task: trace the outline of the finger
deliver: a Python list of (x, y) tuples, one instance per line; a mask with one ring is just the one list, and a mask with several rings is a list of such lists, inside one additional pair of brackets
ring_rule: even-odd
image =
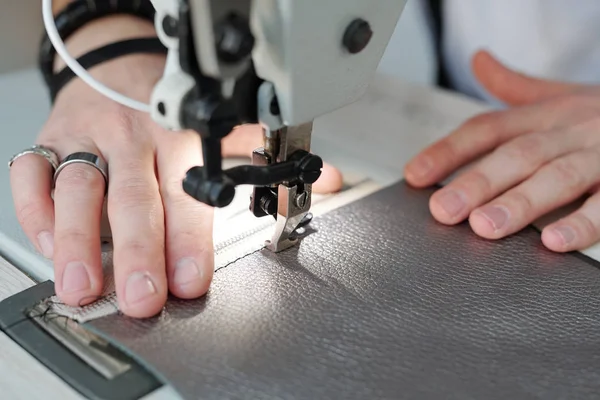
[(526, 133), (548, 131), (567, 127), (579, 123), (582, 115), (579, 111), (582, 103), (575, 101), (555, 101), (520, 107), (505, 111), (496, 111), (478, 115), (467, 121), (449, 135), (429, 146), (406, 165), (405, 170), (405, 176), (408, 183), (417, 187), (426, 187), (442, 181), (459, 168), (473, 161), (504, 143)]
[(514, 106), (534, 103), (543, 100), (563, 94), (570, 93), (584, 86), (533, 78), (509, 68), (501, 63), (487, 51), (479, 51), (474, 56), (472, 60), (472, 70), (477, 79), (490, 94), (509, 105)]
[(166, 242), (166, 258), (168, 282), (170, 292), (177, 297), (187, 299), (200, 297), (206, 293), (212, 279), (214, 268), (213, 241), (213, 209), (189, 196), (183, 191), (182, 179), (190, 168), (202, 164), (201, 147), (198, 135), (194, 133), (183, 134), (176, 138), (169, 137), (160, 144), (157, 158), (160, 186), (165, 212)]
[(342, 174), (339, 170), (332, 166), (328, 164), (324, 163), (321, 174), (317, 181), (312, 185), (312, 189), (314, 193), (320, 194), (324, 194), (337, 193), (342, 189), (343, 185), (343, 178)]
[(263, 131), (261, 126), (257, 124), (246, 124), (235, 127), (232, 132), (227, 135), (222, 141), (223, 157), (252, 157), (252, 153), (255, 149), (263, 146)]
[[(254, 124), (249, 124), (236, 127), (223, 141), (223, 153), (224, 157), (251, 157), (253, 149), (263, 146), (263, 133), (260, 125)], [(343, 177), (340, 171), (330, 164), (324, 163), (321, 175), (312, 188), (315, 193), (325, 194), (338, 192), (342, 189), (343, 183)]]
[[(54, 193), (55, 211), (55, 253), (54, 260), (56, 279), (56, 291), (61, 300), (67, 304), (74, 306), (81, 306), (95, 301), (102, 292), (103, 286), (103, 275), (101, 257), (100, 222), (105, 191), (105, 180), (101, 172), (92, 166), (82, 163), (73, 163), (64, 167), (59, 173), (56, 180)], [(72, 151), (85, 151), (93, 154), (100, 155), (99, 151), (92, 145), (71, 148)], [(67, 151), (64, 155), (71, 154)]]
[(568, 154), (545, 165), (529, 179), (486, 205), (473, 211), (470, 216), (470, 224), (475, 233), (485, 238), (495, 239), (507, 236), (523, 228), (535, 220), (551, 211), (574, 201), (600, 180), (600, 158), (597, 150), (586, 150)]
[(599, 191), (600, 191), (600, 183), (596, 184), (597, 185), (592, 186), (588, 192), (590, 195), (594, 194)]
[(550, 160), (557, 158), (581, 148), (587, 132), (566, 132), (562, 130), (549, 131), (523, 135), (501, 146), (470, 169), (459, 176), (446, 186), (435, 193), (430, 200), (430, 208), (433, 216), (440, 222), (446, 224), (456, 224), (466, 219), (473, 210), (501, 194), (512, 187), (522, 182)]
[(127, 315), (138, 318), (150, 317), (160, 312), (166, 301), (167, 293), (164, 253), (164, 213), (155, 172), (154, 154), (151, 148), (145, 147), (143, 143), (132, 143), (128, 142), (120, 145), (115, 144), (115, 150), (111, 153), (108, 161), (110, 174), (108, 201), (108, 214), (113, 237), (113, 242), (116, 290), (120, 308)]
[(544, 228), (542, 232), (542, 241), (548, 249), (558, 252), (565, 252), (584, 249), (596, 243), (600, 240), (600, 192), (596, 192), (576, 211), (564, 218)]
[(16, 214), (23, 231), (44, 257), (51, 259), (54, 253), (54, 204), (51, 197), (52, 183), (52, 168), (49, 162), (41, 156), (33, 154), (28, 154), (17, 159), (11, 167), (10, 172), (11, 187)]
[(408, 183), (417, 187), (425, 187), (440, 182), (456, 169), (497, 147), (508, 140), (525, 133), (537, 130), (544, 130), (540, 121), (543, 114), (536, 105), (507, 111), (498, 111), (482, 114), (471, 118), (450, 134), (427, 148), (410, 161), (405, 168), (405, 176)]

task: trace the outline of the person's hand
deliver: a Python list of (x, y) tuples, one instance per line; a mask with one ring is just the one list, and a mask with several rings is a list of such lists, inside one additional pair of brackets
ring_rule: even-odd
[[(182, 189), (182, 180), (188, 168), (202, 164), (199, 134), (192, 132), (169, 132), (156, 125), (148, 115), (125, 108), (100, 95), (80, 80), (73, 80), (59, 95), (49, 118), (36, 142), (54, 150), (61, 159), (74, 152), (89, 152), (102, 157), (109, 165), (107, 205), (112, 234), (116, 288), (120, 309), (131, 317), (148, 317), (156, 314), (163, 308), (168, 292), (182, 299), (198, 298), (207, 292), (213, 274), (212, 209), (188, 196)], [(82, 163), (67, 165), (58, 176), (52, 199), (52, 172), (49, 164), (43, 157), (28, 155), (16, 160), (11, 169), (11, 183), (16, 211), (24, 232), (41, 253), (54, 261), (56, 293), (68, 305), (84, 305), (95, 301), (103, 290), (100, 229), (102, 208), (105, 196), (105, 181), (100, 172), (93, 167)], [(135, 55), (112, 61), (92, 69), (91, 73), (101, 81), (133, 98), (148, 99), (153, 86), (162, 73), (165, 58), (159, 56)], [(250, 156), (252, 150), (262, 144), (262, 134), (258, 126), (245, 126), (237, 129), (223, 141), (224, 156)], [(336, 170), (326, 165), (320, 180), (314, 186), (316, 192), (327, 189), (333, 191), (341, 188), (341, 176)], [(90, 45), (89, 41), (111, 33), (110, 28), (103, 24), (98, 30), (71, 42), (71, 49)]]
[(488, 53), (480, 52), (473, 58), (473, 70), (480, 83), (493, 95), (511, 107), (506, 110), (490, 112), (472, 118), (449, 135), (418, 154), (405, 168), (405, 177), (408, 183), (416, 187), (426, 187), (442, 181), (456, 170), (481, 156), (485, 156), (443, 188), (437, 191), (430, 199), (430, 209), (435, 219), (444, 224), (453, 225), (468, 219), (474, 232), (484, 238), (498, 239), (517, 232), (540, 217), (574, 201), (588, 193), (592, 194), (583, 206), (570, 215), (544, 228), (541, 239), (547, 248), (559, 252), (578, 250), (588, 247), (600, 239), (600, 194), (597, 187), (600, 182), (600, 86), (568, 84), (532, 78), (509, 69), (501, 64)]

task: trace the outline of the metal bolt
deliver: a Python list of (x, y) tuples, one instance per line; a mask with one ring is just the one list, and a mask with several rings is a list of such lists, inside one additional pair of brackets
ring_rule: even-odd
[(373, 32), (368, 22), (359, 18), (351, 22), (347, 28), (343, 38), (343, 46), (352, 54), (356, 54), (362, 51), (368, 44), (373, 36)]

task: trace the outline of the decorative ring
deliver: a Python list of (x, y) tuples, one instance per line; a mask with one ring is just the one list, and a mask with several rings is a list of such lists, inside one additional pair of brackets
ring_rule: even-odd
[(30, 154), (34, 154), (42, 157), (46, 159), (52, 166), (53, 172), (57, 170), (59, 166), (59, 160), (57, 155), (54, 151), (47, 147), (40, 145), (35, 145), (16, 154), (9, 160), (8, 164), (9, 170), (15, 161), (19, 158), (26, 155)]
[(106, 185), (108, 185), (108, 164), (99, 156), (95, 154), (86, 152), (77, 152), (69, 155), (62, 161), (56, 170), (54, 174), (54, 183), (56, 184), (57, 179), (61, 171), (67, 166), (71, 164), (81, 163), (90, 165), (95, 168), (103, 175)]

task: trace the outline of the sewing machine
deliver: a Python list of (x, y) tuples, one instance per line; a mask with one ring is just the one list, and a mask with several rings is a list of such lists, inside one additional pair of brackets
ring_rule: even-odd
[[(249, 208), (256, 217), (274, 217), (277, 221), (275, 232), (267, 247), (276, 252), (286, 249), (296, 243), (295, 230), (310, 222), (311, 186), (319, 177), (323, 163), (320, 157), (310, 153), (313, 122), (316, 118), (354, 102), (364, 94), (379, 64), (407, 0), (382, 0), (375, 2), (367, 0), (189, 0), (152, 0), (156, 13), (156, 27), (160, 39), (169, 50), (164, 76), (156, 86), (151, 99), (150, 110), (153, 119), (165, 128), (173, 130), (192, 129), (201, 135), (204, 166), (190, 169), (183, 183), (184, 191), (199, 201), (215, 207), (224, 207), (231, 203), (237, 185), (251, 185), (255, 186)], [(241, 123), (261, 123), (264, 131), (264, 146), (254, 151), (252, 166), (239, 166), (226, 170), (222, 169), (221, 140)]]
[[(310, 154), (313, 120), (358, 99), (367, 89), (406, 1), (387, 1), (375, 8), (367, 1), (258, 1), (251, 1), (211, 2), (219, 7), (222, 16), (230, 16), (226, 4), (249, 19), (247, 23), (253, 23), (251, 31), (244, 33), (254, 35), (256, 57), (244, 56), (235, 72), (229, 65), (221, 75), (214, 76), (215, 71), (199, 67), (210, 63), (211, 56), (204, 53), (192, 74), (186, 74), (182, 64), (181, 39), (200, 38), (210, 34), (210, 27), (217, 24), (219, 15), (208, 21), (199, 21), (210, 2), (191, 1), (188, 8), (176, 1), (155, 1), (158, 33), (170, 51), (164, 78), (157, 86), (151, 103), (153, 118), (162, 125), (175, 131), (191, 127), (203, 135), (205, 169), (192, 169), (184, 182), (185, 191), (199, 200), (217, 207), (224, 207), (232, 200), (234, 187), (241, 184), (255, 185), (250, 208), (255, 217), (276, 218), (278, 227), (270, 248), (277, 252), (295, 243), (293, 234), (298, 225), (303, 223), (311, 210), (311, 185), (318, 177), (321, 164), (320, 157)], [(43, 356), (23, 342), (19, 343), (34, 355), (29, 354), (0, 331), (0, 338), (17, 371), (36, 376), (41, 386), (40, 391), (20, 389), (24, 378), (12, 371), (9, 378), (24, 396), (45, 391), (68, 398), (80, 398), (69, 386), (79, 386), (71, 381), (67, 386), (51, 372), (64, 376), (77, 371), (79, 364), (72, 363), (68, 373), (56, 366), (47, 369), (35, 360)], [(4, 222), (0, 246), (4, 255), (35, 279), (30, 279), (5, 261), (0, 264), (0, 278), (8, 284), (0, 300), (34, 286), (36, 282), (52, 279), (51, 267), (46, 260), (39, 260), (11, 239), (5, 240), (19, 230)], [(220, 138), (239, 122), (261, 122), (265, 128), (265, 146), (253, 153), (254, 165), (221, 171)], [(230, 121), (214, 130), (212, 124), (219, 121), (183, 117), (194, 106), (201, 106), (215, 97), (227, 107), (235, 103)], [(14, 92), (35, 99), (47, 99), (44, 92), (23, 83), (33, 81), (30, 76), (21, 80)], [(182, 28), (177, 22), (186, 16), (197, 23)], [(245, 90), (226, 91), (232, 82), (238, 82)], [(149, 398), (173, 398), (163, 390)], [(37, 127), (32, 127), (25, 141), (33, 141)], [(47, 111), (41, 107), (37, 124), (42, 123)], [(274, 47), (272, 41), (285, 36), (286, 41)], [(217, 90), (204, 99), (204, 88)], [(271, 22), (280, 26), (276, 32), (269, 32)], [(185, 81), (187, 93), (177, 84)], [(181, 37), (171, 37), (174, 28)], [(203, 130), (201, 124), (205, 122), (211, 129)], [(196, 85), (200, 82), (210, 82), (208, 86)], [(285, 58), (285, 65), (274, 62)], [(28, 98), (26, 106), (34, 108)], [(229, 43), (232, 39), (223, 38), (224, 43)], [(49, 348), (53, 346), (52, 342), (42, 347)], [(10, 204), (10, 193), (5, 200)], [(219, 194), (213, 195), (215, 186)], [(209, 30), (200, 32), (202, 26)], [(320, 40), (329, 35), (330, 40)]]

